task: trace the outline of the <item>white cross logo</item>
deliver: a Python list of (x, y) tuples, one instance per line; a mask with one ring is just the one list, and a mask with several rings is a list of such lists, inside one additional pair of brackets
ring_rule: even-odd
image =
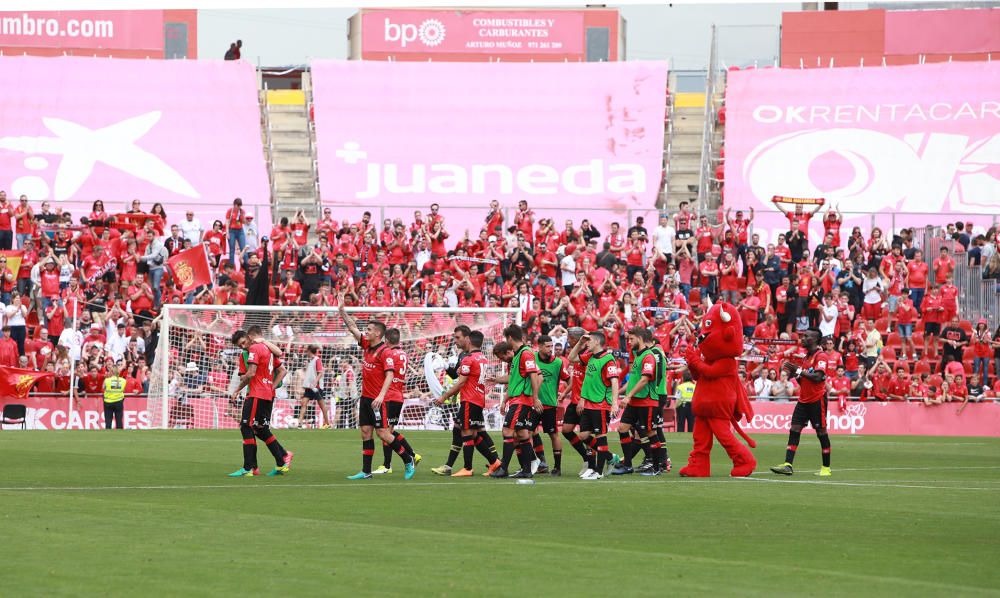
[(349, 141), (344, 143), (343, 149), (338, 150), (335, 152), (337, 157), (342, 159), (349, 164), (355, 164), (359, 161), (365, 159), (367, 156), (367, 152), (361, 150), (358, 142)]

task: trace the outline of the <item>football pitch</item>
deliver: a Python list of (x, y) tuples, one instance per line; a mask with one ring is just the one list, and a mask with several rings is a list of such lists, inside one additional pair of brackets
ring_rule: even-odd
[[(227, 479), (242, 461), (237, 431), (0, 432), (3, 461), (0, 489), (2, 595), (269, 595), (528, 596), (793, 595), (1000, 595), (1000, 439), (919, 437), (833, 437), (833, 478), (815, 478), (820, 456), (815, 435), (803, 434), (793, 478), (783, 478), (766, 471), (783, 460), (785, 437), (757, 435), (758, 472), (751, 479), (728, 479), (728, 462), (718, 446), (713, 453), (716, 478), (685, 480), (675, 474), (690, 448), (689, 435), (667, 434), (675, 471), (658, 479), (630, 476), (585, 482), (576, 478), (581, 459), (567, 446), (563, 478), (539, 476), (535, 485), (520, 485), (511, 480), (441, 478), (429, 470), (444, 461), (451, 439), (447, 432), (407, 432), (407, 437), (424, 458), (413, 481), (404, 481), (398, 457), (393, 474), (355, 483), (344, 479), (360, 466), (360, 443), (355, 431), (283, 430), (277, 436), (296, 456), (289, 476)], [(271, 456), (262, 446), (258, 453), (263, 471), (271, 469)]]

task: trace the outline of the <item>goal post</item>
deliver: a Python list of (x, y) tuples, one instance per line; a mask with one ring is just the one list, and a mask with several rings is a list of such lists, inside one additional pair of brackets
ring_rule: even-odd
[[(263, 336), (283, 350), (281, 361), (288, 373), (277, 391), (272, 416), (272, 427), (317, 426), (327, 421), (334, 428), (356, 428), (361, 381), (361, 350), (335, 307), (307, 307), (168, 304), (163, 307), (155, 359), (151, 372), (147, 405), (152, 428), (224, 429), (238, 427), (239, 403), (231, 401), (242, 352), (229, 341), (234, 331), (260, 326)], [(502, 371), (502, 365), (492, 356), (492, 346), (501, 339), (504, 327), (520, 321), (520, 308), (424, 308), (356, 307), (347, 309), (363, 331), (366, 321), (374, 319), (401, 331), (400, 348), (406, 353), (404, 405), (400, 427), (446, 427), (448, 410), (431, 409), (431, 404), (453, 381), (445, 373), (459, 353), (453, 342), (454, 327), (464, 324), (486, 336), (483, 351), (495, 371)], [(308, 347), (317, 345), (322, 370), (317, 377), (326, 409), (322, 410), (316, 401), (310, 401), (301, 409), (309, 361)], [(491, 402), (499, 401), (501, 388), (491, 390)], [(495, 413), (490, 421), (500, 421)]]

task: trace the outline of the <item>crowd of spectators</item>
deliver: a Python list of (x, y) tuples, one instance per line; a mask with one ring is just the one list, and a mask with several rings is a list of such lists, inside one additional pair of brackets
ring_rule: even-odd
[[(840, 214), (831, 208), (821, 215), (825, 236), (810, 248), (808, 212), (788, 211), (789, 231), (764, 246), (753, 230), (754, 210), (695, 215), (686, 203), (648, 228), (642, 218), (600, 231), (587, 220), (557, 222), (520, 201), (510, 222), (496, 200), (483, 210), (483, 227), (473, 235), (455, 235), (438, 203), (406, 220), (375, 222), (367, 211), (359, 221), (337, 220), (328, 206), (315, 224), (300, 212), (262, 234), (240, 200), (205, 227), (192, 211), (173, 217), (158, 203), (145, 213), (137, 199), (126, 212), (111, 214), (96, 200), (89, 215), (75, 218), (42, 202), (37, 213), (23, 195), (14, 206), (0, 191), (0, 250), (16, 246), (24, 252), (16, 272), (10, 271), (0, 255), (0, 299), (4, 307), (0, 364), (54, 371), (57, 377), (39, 384), (37, 392), (67, 392), (74, 363), (79, 391), (96, 392), (108, 363), (120, 361), (129, 392), (145, 392), (158, 338), (156, 317), (163, 303), (336, 306), (341, 296), (347, 304), (386, 307), (518, 307), (529, 335), (554, 334), (574, 326), (603, 331), (622, 350), (626, 331), (635, 326), (650, 327), (669, 355), (679, 359), (710, 302), (726, 300), (739, 307), (747, 337), (754, 339), (744, 367), (748, 388), (759, 398), (794, 398), (796, 386), (780, 374), (779, 360), (798, 358), (797, 332), (813, 327), (823, 333), (832, 393), (862, 399), (920, 398), (930, 404), (965, 396), (988, 397), (1000, 390), (1000, 333), (959, 313), (954, 276), (956, 260), (964, 260), (1000, 282), (1000, 255), (996, 227), (973, 235), (973, 222), (949, 224), (937, 255), (923, 256), (911, 228), (892, 233), (856, 227), (842, 239)], [(181, 294), (166, 264), (170, 256), (203, 243), (216, 274), (214, 285)]]

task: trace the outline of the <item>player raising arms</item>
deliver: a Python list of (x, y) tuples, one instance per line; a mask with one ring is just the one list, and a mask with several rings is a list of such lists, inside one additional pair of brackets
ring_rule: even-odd
[(799, 398), (792, 416), (785, 462), (777, 467), (771, 467), (771, 471), (777, 474), (793, 475), (792, 465), (800, 439), (801, 432), (807, 423), (811, 424), (819, 440), (822, 452), (822, 466), (817, 476), (830, 476), (831, 445), (826, 427), (827, 404), (826, 373), (825, 359), (818, 349), (819, 333), (814, 330), (806, 330), (801, 337), (803, 346), (807, 354), (802, 367), (786, 362), (781, 368), (793, 379), (797, 378), (800, 386)]
[(536, 363), (534, 353), (524, 341), (524, 331), (514, 323), (503, 330), (505, 340), (494, 345), (494, 356), (510, 365), (508, 377), (495, 377), (489, 381), (493, 384), (507, 382), (507, 395), (501, 400), (500, 411), (506, 413), (502, 431), (504, 441), (502, 465), (489, 475), (495, 478), (508, 478), (509, 463), (515, 451), (516, 442), (521, 470), (512, 476), (516, 478), (533, 478), (531, 466), (535, 456), (531, 440), (531, 433), (537, 426), (542, 406), (538, 397), (542, 378)]
[(563, 436), (580, 455), (583, 460), (583, 467), (580, 472), (581, 475), (590, 468), (594, 456), (588, 444), (574, 431), (580, 422), (580, 413), (577, 408), (581, 400), (580, 394), (582, 389), (586, 364), (590, 354), (585, 352), (587, 342), (583, 340), (586, 331), (580, 327), (570, 327), (567, 333), (567, 343), (571, 354), (575, 348), (580, 358), (575, 362), (567, 355), (570, 384), (564, 393), (568, 392), (571, 399), (564, 413), (562, 429)]
[[(394, 362), (397, 368), (393, 373), (393, 380), (386, 397), (386, 409), (388, 417), (388, 428), (393, 437), (397, 440), (416, 465), (420, 462), (421, 456), (415, 453), (405, 437), (394, 429), (398, 424), (404, 401), (404, 390), (407, 366), (407, 354), (399, 347), (400, 339), (400, 331), (396, 328), (389, 328), (385, 334), (385, 341), (393, 353)], [(393, 451), (390, 445), (383, 441), (383, 465), (372, 473), (376, 475), (392, 473), (391, 462)]]
[(347, 478), (351, 480), (372, 479), (372, 463), (374, 452), (373, 432), (394, 451), (402, 457), (405, 464), (404, 479), (410, 480), (415, 475), (415, 463), (413, 458), (393, 435), (389, 428), (388, 407), (385, 402), (397, 368), (394, 352), (384, 341), (386, 329), (384, 324), (376, 320), (368, 320), (364, 334), (358, 327), (355, 319), (346, 313), (344, 297), (342, 294), (339, 298), (339, 313), (344, 320), (348, 329), (357, 341), (363, 352), (362, 369), (362, 394), (359, 405), (359, 424), (362, 440), (362, 471)]
[[(537, 338), (538, 348), (536, 355), (536, 364), (542, 375), (542, 383), (539, 389), (539, 398), (542, 404), (540, 423), (543, 432), (549, 435), (553, 451), (553, 468), (549, 473), (553, 476), (561, 476), (562, 445), (557, 424), (557, 418), (559, 387), (560, 382), (569, 380), (568, 369), (564, 358), (554, 356), (554, 341), (549, 335), (543, 335)], [(533, 430), (532, 440), (535, 452), (541, 462), (538, 472), (544, 473), (548, 470), (544, 461), (544, 448), (539, 448), (542, 443), (537, 431)]]
[(602, 332), (593, 332), (583, 338), (573, 349), (568, 357), (571, 362), (580, 360), (579, 354), (582, 345), (586, 344), (590, 355), (586, 362), (586, 371), (581, 392), (582, 401), (576, 406), (580, 416), (580, 437), (587, 443), (592, 436), (596, 439), (592, 445), (597, 455), (591, 458), (591, 467), (581, 475), (582, 480), (602, 480), (605, 467), (611, 459), (608, 445), (607, 434), (610, 417), (618, 411), (618, 403), (620, 370), (614, 357), (606, 348), (606, 338)]
[(489, 461), (488, 475), (501, 466), (494, 443), (485, 429), (484, 411), (487, 390), (486, 379), (488, 360), (481, 350), (485, 337), (481, 331), (471, 331), (465, 324), (455, 328), (454, 340), (462, 354), (457, 371), (458, 377), (454, 384), (438, 398), (434, 401), (438, 406), (457, 394), (460, 398), (459, 412), (454, 424), (459, 433), (464, 465), (458, 472), (451, 473), (453, 463), (432, 469), (438, 475), (451, 475), (451, 477), (470, 477), (474, 475), (473, 466), (474, 450), (478, 450)]
[(249, 351), (246, 366), (246, 371), (240, 378), (236, 388), (230, 398), (235, 401), (244, 387), (249, 387), (247, 397), (243, 403), (240, 421), (240, 429), (243, 440), (244, 463), (242, 468), (230, 474), (229, 477), (251, 477), (259, 475), (257, 460), (257, 447), (255, 437), (263, 440), (275, 458), (276, 466), (268, 475), (281, 475), (288, 472), (293, 454), (285, 450), (274, 436), (269, 428), (274, 396), (274, 375), (273, 364), (275, 357), (281, 358), (280, 349), (275, 356), (271, 353), (278, 347), (269, 346), (263, 342), (252, 342), (247, 332), (237, 331), (231, 337), (232, 343), (241, 349)]
[(632, 363), (627, 383), (626, 394), (620, 405), (624, 408), (618, 430), (625, 461), (612, 471), (613, 475), (633, 474), (632, 459), (638, 449), (632, 441), (631, 433), (633, 428), (648, 439), (653, 459), (653, 468), (641, 474), (648, 476), (659, 475), (666, 458), (662, 444), (658, 440), (654, 424), (654, 411), (659, 408), (658, 380), (662, 377), (662, 364), (652, 350), (655, 343), (649, 330), (637, 327), (630, 330), (627, 336), (631, 351)]

